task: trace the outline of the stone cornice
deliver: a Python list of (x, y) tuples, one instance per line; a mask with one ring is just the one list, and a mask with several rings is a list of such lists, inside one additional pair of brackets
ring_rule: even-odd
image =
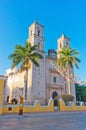
[(54, 68), (54, 70), (50, 68), (49, 71), (51, 73), (59, 74), (60, 76), (60, 73), (56, 70)]

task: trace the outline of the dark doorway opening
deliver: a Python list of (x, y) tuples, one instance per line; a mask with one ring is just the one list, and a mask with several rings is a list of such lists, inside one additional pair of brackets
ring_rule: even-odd
[(53, 92), (52, 97), (52, 98), (54, 101), (54, 106), (58, 106), (58, 96), (57, 92)]

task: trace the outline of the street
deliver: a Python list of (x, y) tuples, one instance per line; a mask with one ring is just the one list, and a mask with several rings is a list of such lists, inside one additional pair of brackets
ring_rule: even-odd
[(0, 116), (0, 130), (86, 130), (86, 111), (80, 112), (82, 111), (78, 112), (80, 111), (76, 112), (60, 112), (44, 113), (26, 113), (22, 116), (20, 116), (17, 114), (12, 114), (6, 115), (6, 114), (2, 116)]

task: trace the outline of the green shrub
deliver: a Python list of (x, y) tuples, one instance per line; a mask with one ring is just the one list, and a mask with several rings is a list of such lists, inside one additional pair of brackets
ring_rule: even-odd
[(73, 101), (74, 100), (74, 96), (68, 94), (64, 94), (63, 93), (62, 98), (66, 105), (68, 105), (69, 101)]

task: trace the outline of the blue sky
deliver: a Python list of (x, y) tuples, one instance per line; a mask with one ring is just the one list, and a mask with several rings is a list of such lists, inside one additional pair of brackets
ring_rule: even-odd
[(6, 69), (11, 67), (11, 61), (8, 60), (8, 56), (12, 53), (16, 44), (21, 44), (23, 45), (26, 40), (28, 36), (28, 27), (37, 19), (40, 24), (44, 25), (45, 48), (46, 52), (49, 48), (57, 49), (57, 38), (59, 38), (62, 34), (64, 32), (66, 36), (70, 37), (71, 41), (70, 43), (72, 48), (75, 49), (76, 49), (80, 52), (80, 56), (81, 62), (79, 65), (80, 69), (79, 70), (75, 69), (75, 73), (81, 78), (79, 79), (86, 81), (86, 55), (86, 0), (38, 0), (0, 0), (0, 75), (5, 74), (6, 70)]

